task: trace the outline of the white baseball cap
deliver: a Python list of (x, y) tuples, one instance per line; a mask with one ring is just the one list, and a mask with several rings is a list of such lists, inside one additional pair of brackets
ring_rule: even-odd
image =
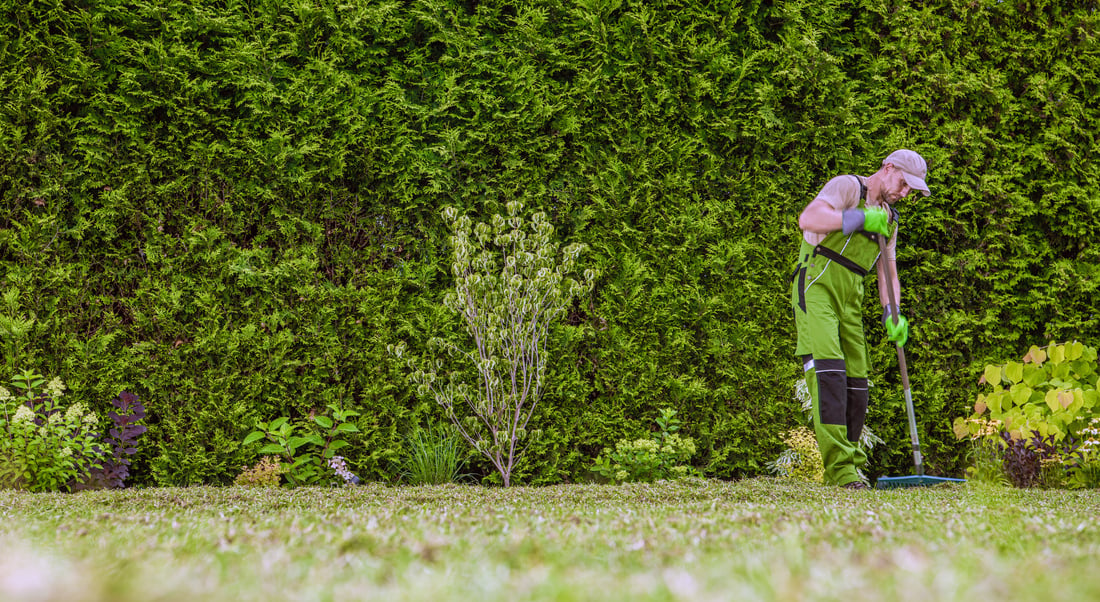
[(902, 172), (905, 179), (911, 189), (918, 190), (922, 192), (925, 197), (931, 194), (925, 180), (927, 172), (927, 166), (925, 160), (917, 153), (911, 150), (900, 149), (895, 151), (883, 160), (882, 165), (892, 164)]

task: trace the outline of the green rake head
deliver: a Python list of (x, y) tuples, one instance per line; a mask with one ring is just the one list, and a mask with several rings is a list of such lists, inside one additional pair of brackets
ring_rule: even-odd
[(949, 478), (945, 477), (923, 476), (916, 476), (888, 477), (879, 478), (876, 482), (876, 489), (906, 488), (913, 487), (927, 487), (957, 483), (965, 483), (965, 479)]

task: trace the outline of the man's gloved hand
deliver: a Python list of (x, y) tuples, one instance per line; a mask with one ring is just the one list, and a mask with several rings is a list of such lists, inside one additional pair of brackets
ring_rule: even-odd
[(897, 312), (897, 322), (896, 325), (890, 307), (884, 308), (883, 321), (888, 334), (888, 340), (894, 342), (903, 348), (908, 338), (908, 320), (895, 309), (892, 311)]
[(880, 207), (874, 207), (872, 208), (867, 208), (863, 210), (865, 217), (863, 229), (867, 231), (877, 233), (887, 237), (890, 235), (889, 224), (889, 216), (886, 210)]
[(847, 235), (862, 229), (871, 232), (877, 233), (886, 236), (890, 236), (889, 225), (889, 216), (886, 210), (880, 207), (871, 207), (863, 209), (848, 209), (842, 213), (843, 221), (842, 232)]

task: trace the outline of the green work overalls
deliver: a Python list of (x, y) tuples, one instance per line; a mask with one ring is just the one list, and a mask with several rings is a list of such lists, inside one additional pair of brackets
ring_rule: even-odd
[[(824, 466), (824, 479), (827, 484), (844, 485), (861, 479), (856, 471), (867, 462), (867, 456), (858, 443), (867, 411), (869, 358), (865, 343), (861, 310), (864, 291), (863, 279), (874, 267), (879, 256), (878, 235), (863, 231), (847, 235), (838, 231), (830, 233), (819, 245), (811, 245), (803, 239), (792, 286), (792, 304), (794, 308), (797, 336), (796, 354), (802, 359), (807, 384), (812, 398), (814, 426)], [(865, 207), (866, 189), (860, 179), (861, 192), (859, 207)]]

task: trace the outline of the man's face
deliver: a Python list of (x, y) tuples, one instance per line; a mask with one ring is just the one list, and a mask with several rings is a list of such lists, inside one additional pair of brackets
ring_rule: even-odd
[(887, 164), (887, 168), (885, 182), (882, 192), (882, 200), (891, 205), (910, 194), (912, 190), (905, 179), (903, 172), (892, 164)]

